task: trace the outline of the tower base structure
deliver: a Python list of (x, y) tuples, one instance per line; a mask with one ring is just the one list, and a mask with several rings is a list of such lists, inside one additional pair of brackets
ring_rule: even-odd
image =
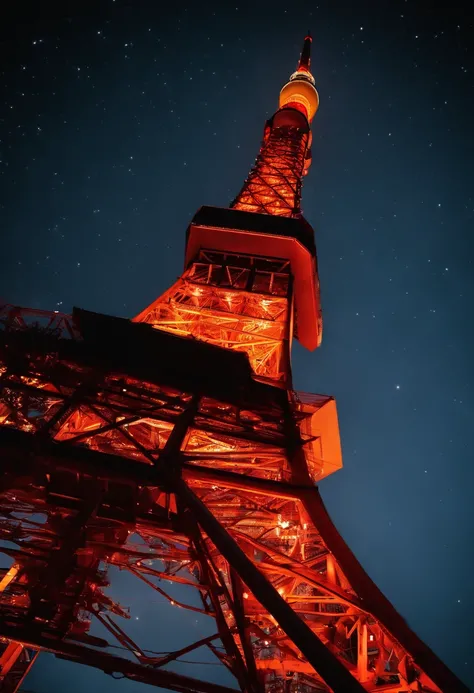
[[(170, 690), (215, 693), (242, 691), (359, 693), (366, 691), (467, 693), (467, 689), (419, 639), (370, 580), (333, 525), (314, 483), (341, 466), (336, 408), (332, 397), (303, 394), (255, 377), (247, 354), (134, 322), (75, 309), (72, 316), (3, 306), (0, 313), (0, 550), (6, 561), (0, 574), (0, 691), (15, 691), (39, 651)], [(165, 603), (215, 619), (215, 633), (194, 642), (186, 631), (181, 648), (167, 654), (151, 655), (145, 643), (135, 642), (119, 623), (130, 614), (107, 595), (108, 573), (112, 567), (127, 571)], [(235, 678), (234, 688), (173, 671), (173, 664), (206, 648)], [(177, 603), (166, 588), (171, 582), (196, 591), (196, 601)], [(107, 637), (93, 635), (95, 623)], [(119, 645), (126, 653), (119, 655), (109, 645)]]

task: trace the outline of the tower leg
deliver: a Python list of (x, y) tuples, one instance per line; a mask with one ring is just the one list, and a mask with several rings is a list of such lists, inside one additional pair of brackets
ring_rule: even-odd
[(273, 586), (250, 560), (211, 512), (181, 478), (171, 480), (174, 492), (192, 511), (197, 521), (217, 548), (258, 600), (275, 619), (317, 672), (335, 693), (364, 693), (365, 689), (344, 666), (325, 646), (307, 624), (303, 622)]

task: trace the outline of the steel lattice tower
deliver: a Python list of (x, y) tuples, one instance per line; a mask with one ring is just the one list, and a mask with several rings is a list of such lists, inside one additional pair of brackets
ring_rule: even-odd
[[(295, 392), (291, 384), (290, 349), (293, 335), (310, 350), (321, 341), (321, 319), (314, 233), (300, 211), (301, 183), (311, 164), (311, 124), (319, 102), (310, 68), (311, 38), (308, 34), (296, 72), (281, 91), (279, 109), (266, 124), (263, 143), (251, 173), (230, 208), (201, 207), (187, 230), (185, 270), (177, 282), (132, 321), (74, 309), (72, 316), (4, 305), (1, 310), (0, 353), (0, 550), (8, 564), (0, 573), (0, 692), (15, 692), (40, 651), (171, 690), (201, 693), (262, 693), (390, 691), (394, 693), (462, 693), (467, 689), (409, 627), (367, 575), (328, 517), (316, 484), (342, 466), (336, 408), (333, 397)], [(215, 633), (194, 643), (186, 631), (181, 649), (157, 657), (131, 638), (119, 621), (129, 613), (107, 595), (109, 566), (121, 568), (171, 604), (215, 619)], [(235, 676), (235, 689), (174, 672), (168, 667), (182, 656), (206, 647)], [(176, 603), (166, 589), (168, 581), (196, 591), (195, 603)], [(90, 634), (91, 622), (100, 623), (110, 640)], [(110, 652), (108, 645), (115, 642), (128, 651), (125, 657)]]

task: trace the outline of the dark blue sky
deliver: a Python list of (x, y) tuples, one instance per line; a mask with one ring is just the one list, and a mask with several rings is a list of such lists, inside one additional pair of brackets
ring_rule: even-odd
[[(474, 413), (473, 131), (474, 122), (472, 28), (462, 5), (438, 12), (421, 2), (396, 0), (373, 2), (169, 3), (177, 8), (158, 11), (155, 1), (96, 0), (95, 6), (67, 2), (59, 11), (43, 2), (43, 16), (26, 8), (1, 28), (0, 184), (0, 295), (9, 303), (69, 312), (73, 305), (118, 316), (134, 316), (168, 286), (182, 270), (185, 229), (200, 204), (226, 206), (237, 193), (257, 153), (265, 120), (277, 107), (279, 90), (295, 67), (307, 27), (313, 31), (313, 70), (322, 105), (314, 121), (313, 164), (303, 190), (303, 212), (316, 231), (325, 324), (323, 346), (314, 354), (295, 346), (293, 362), (296, 389), (337, 396), (345, 469), (321, 483), (321, 492), (339, 529), (368, 572), (406, 618), (412, 627), (469, 686), (474, 686), (472, 643), (473, 594), (472, 584), (474, 525), (472, 424)], [(146, 688), (43, 656), (26, 683), (38, 693), (91, 690), (137, 692)], [(130, 626), (142, 645), (153, 647), (155, 630), (165, 623), (168, 639), (178, 638), (179, 624), (174, 613), (149, 617), (146, 587), (128, 587), (119, 575), (122, 604), (134, 603), (142, 617)], [(197, 633), (209, 632), (198, 622)]]

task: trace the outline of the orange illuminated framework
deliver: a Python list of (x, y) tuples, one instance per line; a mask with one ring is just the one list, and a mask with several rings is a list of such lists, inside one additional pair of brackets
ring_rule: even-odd
[[(395, 693), (467, 693), (467, 688), (418, 638), (366, 574), (331, 521), (315, 484), (342, 466), (336, 407), (333, 397), (296, 392), (291, 383), (290, 353), (293, 336), (310, 350), (320, 345), (322, 329), (314, 234), (300, 211), (301, 181), (310, 164), (311, 122), (320, 103), (310, 69), (311, 36), (307, 35), (296, 71), (281, 91), (279, 109), (266, 125), (262, 148), (247, 181), (229, 209), (201, 207), (187, 232), (185, 270), (176, 283), (132, 321), (74, 309), (72, 316), (4, 305), (0, 310), (0, 548), (4, 560), (0, 567), (0, 692), (15, 693), (41, 650), (109, 673), (182, 693), (355, 693), (385, 691)], [(120, 569), (151, 593), (161, 606), (189, 613), (189, 628), (182, 628), (182, 646), (162, 653), (126, 632), (123, 623), (131, 614), (111, 596), (113, 569)], [(232, 675), (233, 685), (203, 677), (198, 661), (192, 674), (188, 658), (206, 653)], [(195, 615), (211, 620), (210, 635), (192, 638)]]

